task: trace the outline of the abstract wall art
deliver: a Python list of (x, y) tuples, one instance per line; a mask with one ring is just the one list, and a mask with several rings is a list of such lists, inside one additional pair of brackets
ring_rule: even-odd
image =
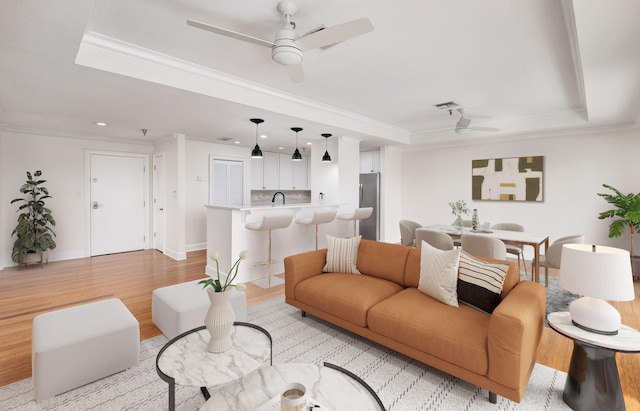
[(472, 160), (472, 200), (520, 201), (543, 202), (543, 156), (529, 156), (527, 157), (519, 157)]

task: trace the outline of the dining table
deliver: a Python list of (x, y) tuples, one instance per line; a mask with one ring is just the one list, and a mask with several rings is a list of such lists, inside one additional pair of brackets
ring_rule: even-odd
[(516, 231), (485, 229), (481, 229), (475, 230), (470, 227), (464, 227), (461, 229), (451, 225), (437, 224), (422, 227), (415, 230), (428, 230), (437, 231), (448, 234), (454, 238), (459, 238), (462, 234), (471, 233), (496, 238), (500, 240), (525, 246), (529, 246), (533, 247), (534, 254), (534, 258), (532, 262), (532, 276), (534, 282), (540, 282), (540, 264), (539, 266), (541, 246), (546, 251), (549, 245), (549, 236), (545, 234), (523, 231), (522, 232)]

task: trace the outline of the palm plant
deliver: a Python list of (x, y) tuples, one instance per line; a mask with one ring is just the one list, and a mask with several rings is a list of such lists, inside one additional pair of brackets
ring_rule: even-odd
[(26, 198), (17, 198), (11, 201), (11, 204), (18, 202), (22, 202), (18, 209), (21, 213), (18, 217), (18, 224), (11, 234), (16, 236), (16, 240), (13, 245), (12, 260), (17, 263), (23, 262), (28, 253), (40, 253), (56, 247), (56, 244), (53, 238), (55, 234), (51, 227), (55, 225), (55, 220), (52, 215), (50, 209), (45, 206), (45, 199), (51, 198), (47, 189), (43, 184), (47, 181), (40, 179), (42, 172), (39, 170), (33, 173), (27, 172), (27, 180), (20, 189), (20, 192), (26, 195)]
[(612, 218), (617, 218), (609, 225), (609, 237), (612, 238), (622, 236), (628, 226), (630, 234), (630, 255), (634, 257), (634, 234), (640, 231), (640, 193), (635, 194), (631, 193), (625, 195), (615, 188), (606, 184), (602, 185), (616, 194), (598, 193), (598, 195), (604, 198), (609, 203), (617, 208), (599, 213), (599, 219)]

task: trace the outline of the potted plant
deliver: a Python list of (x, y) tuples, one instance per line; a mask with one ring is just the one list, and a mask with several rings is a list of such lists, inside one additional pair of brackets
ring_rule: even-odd
[(45, 206), (45, 199), (51, 198), (47, 189), (43, 184), (47, 181), (40, 178), (43, 173), (39, 170), (33, 173), (27, 172), (27, 180), (19, 190), (27, 197), (13, 199), (10, 203), (22, 203), (18, 208), (18, 224), (11, 234), (16, 236), (12, 252), (12, 260), (17, 263), (23, 264), (27, 262), (27, 256), (32, 253), (39, 254), (41, 263), (45, 258), (47, 251), (56, 247), (54, 239), (55, 233), (51, 228), (56, 225), (50, 209)]
[[(631, 193), (625, 195), (615, 188), (606, 184), (602, 186), (612, 191), (615, 194), (601, 193), (596, 193), (602, 197), (609, 203), (617, 208), (599, 213), (599, 219), (612, 218), (617, 218), (609, 225), (609, 237), (614, 238), (621, 237), (628, 226), (630, 234), (630, 253), (632, 260), (640, 257), (634, 255), (634, 234), (640, 231), (640, 193), (635, 194)], [(634, 270), (634, 277), (638, 274)]]

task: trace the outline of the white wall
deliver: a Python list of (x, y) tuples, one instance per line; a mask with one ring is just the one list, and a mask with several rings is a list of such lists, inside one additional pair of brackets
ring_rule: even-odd
[[(251, 172), (250, 149), (242, 147), (191, 140), (186, 140), (186, 164), (185, 171), (186, 187), (186, 245), (187, 251), (206, 249), (207, 242), (206, 233), (207, 226), (205, 205), (209, 203), (209, 167), (210, 155), (216, 158), (244, 160), (243, 180), (244, 203), (250, 203)], [(202, 181), (197, 180), (198, 176), (204, 177)]]
[(11, 200), (20, 196), (19, 188), (26, 180), (26, 172), (41, 170), (52, 198), (46, 202), (56, 220), (55, 230), (57, 247), (48, 254), (51, 261), (84, 257), (88, 256), (89, 251), (86, 246), (85, 235), (88, 229), (88, 222), (85, 214), (89, 193), (85, 193), (85, 150), (94, 150), (151, 154), (152, 150), (151, 145), (108, 142), (96, 140), (64, 137), (41, 134), (6, 131), (1, 134), (1, 147), (0, 173), (2, 198), (0, 209), (2, 230), (0, 235), (2, 264), (6, 267), (16, 265), (11, 260), (11, 252), (14, 240), (11, 233), (17, 222), (17, 206), (10, 204)]
[(402, 179), (401, 168), (402, 154), (400, 149), (396, 147), (381, 147), (380, 152), (380, 173), (381, 177), (380, 200), (380, 208), (381, 212), (380, 221), (380, 240), (393, 243), (400, 242), (400, 236), (398, 223), (402, 218), (402, 206), (401, 183)]
[[(587, 242), (629, 249), (629, 238), (628, 234), (619, 239), (608, 239), (608, 226), (612, 220), (598, 220), (598, 213), (612, 208), (595, 193), (604, 192), (602, 184), (607, 183), (626, 193), (640, 191), (640, 163), (637, 159), (640, 148), (640, 129), (601, 131), (596, 133), (578, 132), (541, 139), (520, 140), (512, 142), (504, 141), (491, 144), (471, 145), (435, 149), (407, 150), (402, 155), (402, 218), (416, 221), (424, 225), (450, 223), (454, 220), (447, 202), (460, 199), (465, 200), (471, 208), (477, 208), (481, 222), (514, 222), (522, 224), (527, 231), (549, 234), (550, 242), (560, 237), (573, 234), (584, 234)], [(533, 156), (544, 155), (544, 202), (538, 202), (471, 201), (471, 160), (476, 159)], [(532, 250), (526, 246), (525, 251), (527, 258), (531, 258)]]

